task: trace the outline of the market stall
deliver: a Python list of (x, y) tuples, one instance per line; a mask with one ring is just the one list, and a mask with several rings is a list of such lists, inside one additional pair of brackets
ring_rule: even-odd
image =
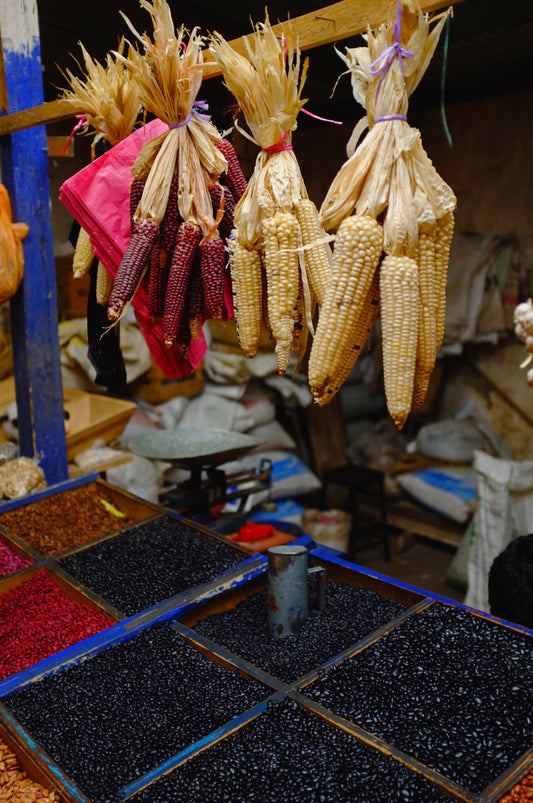
[[(25, 792), (53, 802), (102, 803), (109, 801), (277, 800), (462, 801), (493, 803), (513, 797), (512, 787), (526, 786), (533, 766), (531, 699), (531, 630), (364, 569), (306, 536), (292, 538), (285, 554), (305, 556), (302, 616), (292, 634), (281, 639), (272, 629), (273, 566), (266, 555), (158, 504), (151, 504), (90, 474), (69, 481), (51, 255), (44, 246), (52, 234), (43, 212), (40, 237), (25, 244), (27, 259), (22, 294), (11, 304), (21, 453), (40, 458), (49, 487), (1, 506), (0, 531), (5, 577), (0, 583), (0, 610), (9, 623), (0, 657), (0, 758), (13, 786), (32, 777), (42, 788)], [(44, 104), (18, 87), (23, 52), (34, 38), (32, 10), (25, 7), (16, 26), (7, 3), (0, 0), (0, 19), (10, 114), (0, 119), (3, 176), (20, 220), (47, 206), (46, 183), (41, 174), (36, 187), (28, 184), (22, 166), (44, 145), (37, 137), (43, 123), (73, 113), (73, 105)], [(258, 444), (246, 435), (213, 444), (188, 452), (179, 437), (142, 437), (133, 442), (135, 452), (190, 468), (194, 501), (206, 506), (200, 472), (208, 466), (216, 493), (219, 464)], [(390, 3), (359, 4), (346, 0), (291, 21), (302, 50), (338, 40), (385, 21)], [(454, 200), (448, 187), (439, 183), (436, 206), (420, 202), (429, 221), (425, 246), (441, 226), (446, 240)], [(427, 363), (409, 366), (423, 397), (443, 332), (434, 305), (425, 323), (433, 341)], [(345, 378), (341, 362), (326, 372), (318, 365), (311, 388), (320, 405), (335, 395)], [(390, 387), (389, 413), (399, 429), (410, 411), (410, 398), (396, 398)], [(240, 246), (255, 251), (254, 214), (240, 218)], [(387, 259), (415, 261), (403, 254), (397, 228), (390, 222)], [(368, 250), (383, 255), (376, 214), (371, 217)], [(283, 372), (288, 336), (280, 325), (274, 358)], [(327, 328), (341, 331), (330, 304)], [(394, 124), (404, 125), (405, 110), (397, 109)], [(268, 489), (269, 469), (255, 479)], [(33, 76), (38, 74), (38, 60), (30, 47)], [(41, 295), (49, 308), (34, 316)], [(240, 54), (250, 53), (241, 42), (230, 42)], [(298, 218), (299, 194), (288, 217)], [(339, 218), (352, 218), (350, 200), (346, 206)], [(283, 27), (273, 26), (273, 46)], [(424, 11), (442, 4), (422, 2)], [(402, 324), (389, 317), (389, 329)]]

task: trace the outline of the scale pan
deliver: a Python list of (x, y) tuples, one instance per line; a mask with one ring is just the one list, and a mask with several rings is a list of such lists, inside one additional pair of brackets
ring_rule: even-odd
[(187, 466), (199, 465), (204, 466), (215, 465), (233, 460), (240, 456), (261, 445), (263, 441), (239, 432), (215, 429), (185, 429), (159, 430), (152, 429), (131, 440), (128, 444), (129, 451), (146, 458), (168, 460)]

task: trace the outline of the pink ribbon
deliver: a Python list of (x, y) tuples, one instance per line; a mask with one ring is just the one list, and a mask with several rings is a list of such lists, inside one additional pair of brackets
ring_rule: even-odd
[(79, 131), (86, 127), (88, 123), (86, 114), (77, 114), (75, 116), (78, 122), (73, 128), (65, 145), (62, 151), (63, 155), (66, 152), (74, 135)]
[(292, 150), (293, 148), (292, 144), (288, 143), (285, 143), (285, 141), (289, 135), (290, 131), (287, 131), (278, 142), (272, 146), (262, 148), (263, 151), (267, 153), (275, 153), (280, 152), (286, 150)]

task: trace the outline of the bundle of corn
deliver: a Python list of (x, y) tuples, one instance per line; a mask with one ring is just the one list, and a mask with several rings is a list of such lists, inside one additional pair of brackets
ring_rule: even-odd
[[(529, 353), (520, 366), (524, 368), (528, 366), (533, 358), (533, 302), (530, 297), (528, 300), (517, 305), (514, 312), (514, 320), (515, 332), (525, 345)], [(527, 371), (527, 384), (533, 387), (533, 367)]]
[[(79, 121), (75, 129), (94, 134), (91, 146), (91, 159), (95, 158), (96, 149), (99, 143), (110, 147), (121, 141), (131, 133), (139, 119), (142, 108), (135, 84), (131, 82), (124, 64), (113, 54), (107, 54), (105, 66), (91, 57), (84, 46), (80, 43), (85, 73), (83, 78), (73, 74), (68, 68), (63, 73), (71, 88), (62, 91), (62, 99), (70, 103), (77, 108), (83, 107), (83, 114), (78, 115)], [(94, 259), (90, 238), (85, 230), (81, 228), (77, 240), (73, 260), (73, 278), (82, 278), (89, 270)], [(99, 303), (106, 304), (110, 290), (110, 278), (104, 266), (98, 263)], [(125, 41), (122, 37), (117, 52), (121, 57), (125, 50)]]
[(330, 263), (329, 239), (320, 225), (316, 208), (309, 198), (291, 143), (291, 133), (296, 129), (298, 113), (306, 101), (300, 98), (307, 71), (307, 61), (301, 67), (299, 51), (290, 34), (280, 39), (274, 33), (267, 18), (264, 24), (258, 24), (246, 45), (247, 56), (239, 54), (216, 32), (211, 38), (210, 48), (222, 71), (225, 83), (242, 110), (253, 140), (261, 149), (246, 191), (236, 206), (234, 214), (235, 232), (230, 244), (230, 265), (233, 284), (234, 307), (240, 345), (249, 357), (256, 356), (262, 318), (275, 339), (279, 374), (286, 371), (292, 350), (303, 358), (315, 303), (322, 304)]
[[(114, 279), (108, 305), (108, 316), (111, 321), (118, 321), (142, 282), (146, 290), (148, 311), (153, 321), (161, 327), (163, 340), (168, 347), (177, 344), (185, 356), (189, 351), (192, 336), (197, 341), (201, 324), (208, 317), (223, 317), (226, 273), (226, 252), (222, 235), (230, 234), (235, 197), (228, 186), (232, 180), (234, 192), (242, 191), (238, 183), (245, 180), (241, 171), (229, 170), (225, 154), (232, 145), (224, 141), (205, 113), (205, 104), (196, 100), (203, 78), (203, 40), (196, 28), (189, 33), (182, 27), (175, 29), (166, 0), (141, 0), (141, 6), (149, 12), (153, 23), (153, 42), (146, 33), (140, 36), (125, 16), (126, 22), (141, 44), (143, 52), (131, 47), (127, 57), (121, 57), (135, 85), (144, 108), (170, 126), (166, 132), (145, 144), (132, 168), (133, 181), (130, 188), (131, 238)], [(227, 172), (227, 184), (222, 184), (219, 177)]]
[[(351, 72), (354, 97), (366, 108), (369, 131), (334, 178), (319, 212), (324, 228), (337, 230), (332, 271), (309, 359), (309, 380), (314, 397), (321, 404), (327, 403), (337, 392), (355, 364), (380, 308), (382, 323), (384, 377), (388, 409), (398, 429), (402, 428), (410, 411), (423, 403), (443, 336), (447, 268), (454, 223), (455, 195), (436, 171), (423, 148), (419, 132), (409, 126), (406, 116), (409, 96), (417, 86), (435, 50), (447, 13), (431, 19), (421, 13), (414, 0), (398, 0), (395, 18), (366, 35), (367, 46), (348, 50), (344, 58)], [(358, 125), (351, 140), (358, 136), (362, 127)]]

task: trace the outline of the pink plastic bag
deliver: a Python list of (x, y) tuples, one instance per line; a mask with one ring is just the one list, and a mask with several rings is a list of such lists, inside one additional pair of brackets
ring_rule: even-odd
[[(63, 183), (60, 189), (60, 199), (75, 219), (89, 233), (94, 253), (114, 278), (130, 238), (129, 189), (132, 179), (131, 168), (142, 146), (149, 140), (158, 136), (167, 129), (166, 124), (156, 119), (136, 131)], [(161, 323), (154, 323), (149, 315), (146, 290), (141, 286), (135, 295), (132, 303), (138, 324), (144, 336), (155, 364), (170, 379), (179, 379), (198, 367), (207, 348), (202, 331), (198, 342), (192, 341), (187, 360), (183, 357), (177, 345), (170, 348), (165, 346)]]

